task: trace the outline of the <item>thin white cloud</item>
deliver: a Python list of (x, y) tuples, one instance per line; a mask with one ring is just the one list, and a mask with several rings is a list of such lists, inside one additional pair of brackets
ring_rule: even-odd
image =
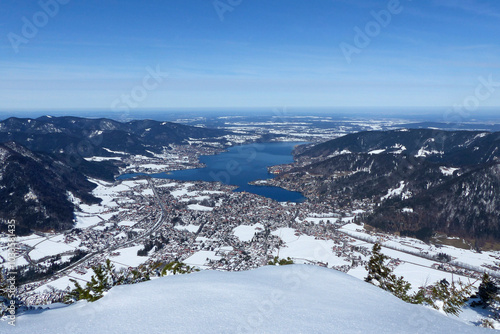
[(497, 18), (500, 18), (500, 12), (489, 3), (483, 1), (471, 0), (434, 0), (433, 3), (435, 6), (439, 6), (444, 7), (453, 8), (461, 10), (477, 15), (489, 16)]
[(479, 50), (493, 50), (498, 49), (499, 46), (494, 44), (473, 44), (475, 45), (470, 45), (456, 46), (451, 49), (458, 51)]

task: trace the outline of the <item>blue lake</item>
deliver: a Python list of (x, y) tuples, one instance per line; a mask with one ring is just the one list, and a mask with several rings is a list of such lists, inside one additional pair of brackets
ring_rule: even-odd
[[(149, 174), (155, 178), (161, 178), (186, 181), (207, 181), (212, 182), (216, 181), (231, 185), (239, 186), (235, 191), (244, 191), (267, 197), (282, 202), (286, 201), (297, 202), (301, 202), (306, 199), (301, 193), (290, 191), (277, 187), (248, 185), (248, 182), (263, 179), (269, 179), (275, 176), (267, 172), (267, 167), (269, 166), (294, 162), (291, 153), (296, 145), (305, 144), (302, 142), (275, 142), (273, 143), (258, 143), (231, 147), (227, 151), (217, 155), (201, 156), (199, 160), (207, 166), (203, 168), (173, 171), (167, 173)], [(138, 174), (129, 174), (118, 177), (121, 179), (131, 177)]]

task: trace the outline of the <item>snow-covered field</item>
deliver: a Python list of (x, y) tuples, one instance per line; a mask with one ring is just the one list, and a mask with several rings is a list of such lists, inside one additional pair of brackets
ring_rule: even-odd
[(500, 252), (490, 251), (479, 252), (472, 250), (443, 245), (439, 247), (431, 244), (427, 244), (417, 239), (406, 237), (401, 237), (390, 235), (379, 236), (372, 235), (361, 226), (353, 223), (344, 225), (340, 230), (353, 237), (380, 243), (387, 247), (383, 247), (383, 252), (392, 257), (417, 263), (418, 264), (427, 265), (437, 262), (420, 258), (411, 254), (437, 255), (439, 253), (444, 253), (451, 256), (452, 262), (465, 263), (479, 268), (486, 269), (483, 265), (495, 265), (499, 260)]
[(258, 223), (250, 226), (248, 225), (241, 225), (237, 227), (233, 230), (234, 235), (240, 239), (241, 241), (246, 242), (250, 241), (254, 237), (255, 233), (264, 228), (263, 224)]
[(186, 207), (191, 210), (204, 211), (211, 211), (214, 209), (211, 207), (209, 207), (198, 204), (190, 204)]
[(111, 259), (117, 269), (123, 268), (134, 267), (138, 266), (147, 260), (147, 257), (142, 257), (137, 255), (138, 251), (144, 247), (141, 245), (119, 249), (116, 251), (120, 253), (120, 255), (109, 258)]
[(94, 273), (90, 270), (83, 274), (79, 274), (75, 272), (72, 273), (71, 276), (64, 276), (53, 281), (52, 281), (47, 285), (43, 285), (34, 290), (35, 292), (42, 293), (47, 290), (48, 286), (53, 287), (58, 289), (63, 290), (69, 287), (73, 288), (74, 284), (69, 279), (75, 279), (81, 283), (79, 284), (85, 285), (85, 283), (89, 281)]
[(184, 261), (183, 262), (189, 265), (198, 267), (202, 269), (208, 268), (204, 264), (209, 261), (206, 260), (218, 260), (222, 257), (215, 255), (216, 251), (198, 251)]
[(378, 288), (337, 271), (306, 265), (286, 266), (268, 266), (247, 272), (226, 272), (206, 271), (185, 275), (168, 276), (139, 284), (115, 287), (100, 300), (94, 303), (81, 302), (42, 312), (37, 311), (18, 315), (16, 326), (12, 327), (5, 322), (0, 322), (0, 333), (49, 333), (53, 334), (80, 333), (285, 333), (437, 333), (486, 333), (490, 330), (470, 326), (458, 321), (452, 316), (446, 316), (422, 306), (408, 304)]
[(312, 236), (303, 235), (297, 236), (295, 234), (295, 230), (291, 228), (282, 228), (272, 232), (272, 234), (280, 237), (285, 242), (286, 246), (275, 252), (276, 257), (278, 254), (280, 258), (285, 258), (289, 257), (301, 263), (306, 263), (309, 261), (319, 261), (324, 263), (328, 263), (328, 266), (348, 264), (342, 258), (335, 255), (332, 250), (334, 243), (332, 240), (319, 240)]
[[(426, 244), (419, 240), (411, 238), (386, 235), (372, 235), (361, 226), (353, 223), (348, 223), (339, 230), (347, 234), (347, 243), (352, 246), (360, 246), (371, 250), (373, 243), (378, 242), (383, 245), (382, 252), (397, 262), (394, 271), (398, 276), (403, 276), (412, 286), (412, 291), (417, 291), (419, 287), (427, 286), (443, 279), (450, 281), (460, 281), (466, 283), (472, 283), (477, 287), (481, 281), (464, 276), (458, 273), (447, 272), (436, 268), (437, 261), (417, 256), (422, 253), (427, 256), (445, 253), (458, 261), (480, 268), (485, 264), (493, 265), (497, 260), (498, 252), (485, 252), (479, 253), (472, 250), (461, 249), (449, 246), (438, 247)], [(331, 240), (323, 240), (310, 236), (298, 233), (294, 228), (281, 228), (271, 233), (277, 236), (286, 244), (272, 254), (284, 258), (291, 257), (295, 263), (313, 263), (321, 262), (329, 267), (350, 265), (351, 261), (348, 257), (346, 252), (341, 250), (334, 250), (341, 248)], [(349, 269), (348, 274), (361, 280), (365, 279), (367, 272), (363, 265)], [(328, 218), (307, 217), (304, 221), (318, 223), (322, 220), (327, 222)], [(368, 261), (370, 255), (365, 255), (355, 252), (354, 256), (359, 256), (361, 261)]]
[(60, 254), (66, 252), (70, 252), (75, 250), (75, 248), (67, 244), (60, 242), (50, 240), (46, 240), (36, 245), (36, 248), (31, 251), (29, 255), (32, 260), (38, 260), (48, 256)]

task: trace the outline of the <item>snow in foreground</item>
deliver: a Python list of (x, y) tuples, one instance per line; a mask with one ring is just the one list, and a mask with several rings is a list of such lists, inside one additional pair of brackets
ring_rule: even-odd
[(187, 275), (170, 276), (139, 284), (115, 287), (105, 297), (94, 303), (82, 302), (69, 306), (37, 313), (19, 315), (15, 329), (5, 322), (0, 323), (0, 332), (19, 333), (49, 333), (53, 334), (90, 333), (323, 333), (481, 333), (490, 330), (470, 326), (422, 306), (407, 304), (378, 288), (337, 271), (308, 265), (268, 266), (248, 272), (228, 272), (204, 271)]

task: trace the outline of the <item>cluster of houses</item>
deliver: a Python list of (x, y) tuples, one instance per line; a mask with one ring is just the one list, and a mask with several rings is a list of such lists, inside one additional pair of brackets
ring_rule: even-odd
[[(129, 263), (149, 265), (160, 262), (184, 261), (188, 264), (208, 269), (231, 271), (247, 270), (266, 265), (280, 248), (286, 247), (283, 241), (271, 232), (284, 228), (293, 228), (297, 236), (311, 236), (318, 240), (333, 240), (333, 246), (330, 250), (333, 255), (343, 259), (342, 264), (331, 264), (311, 260), (307, 262), (347, 272), (354, 267), (365, 266), (370, 253), (371, 245), (358, 246), (350, 236), (338, 230), (352, 220), (353, 210), (369, 210), (366, 202), (357, 202), (346, 212), (325, 203), (310, 201), (299, 203), (282, 203), (247, 192), (233, 192), (234, 187), (219, 183), (196, 181), (185, 182), (163, 179), (126, 181), (128, 189), (117, 192), (113, 205), (99, 215), (100, 221), (91, 226), (71, 230), (64, 234), (64, 243), (73, 245), (79, 240), (78, 249), (84, 250), (90, 255), (69, 270), (58, 273), (49, 279), (20, 286), (20, 295), (28, 305), (45, 304), (60, 300), (67, 290), (50, 289), (42, 293), (37, 288), (50, 285), (51, 281), (70, 274), (86, 275), (93, 266), (103, 263), (108, 258), (124, 267), (128, 265), (128, 259), (120, 256), (123, 249), (141, 246), (141, 252), (130, 256), (135, 258)], [(255, 227), (251, 236), (244, 238), (235, 235), (235, 229), (240, 226)], [(458, 270), (450, 266), (444, 266), (441, 270)], [(398, 266), (398, 260), (392, 260), (391, 265)]]
[(224, 146), (217, 143), (218, 145), (214, 147), (203, 145), (178, 145), (172, 144), (167, 148), (165, 148), (162, 154), (157, 154), (150, 152), (151, 156), (137, 155), (132, 155), (125, 158), (123, 160), (126, 164), (128, 166), (120, 171), (124, 174), (135, 173), (154, 173), (195, 168), (200, 168), (204, 166), (199, 160), (199, 155), (214, 155), (223, 151)]

